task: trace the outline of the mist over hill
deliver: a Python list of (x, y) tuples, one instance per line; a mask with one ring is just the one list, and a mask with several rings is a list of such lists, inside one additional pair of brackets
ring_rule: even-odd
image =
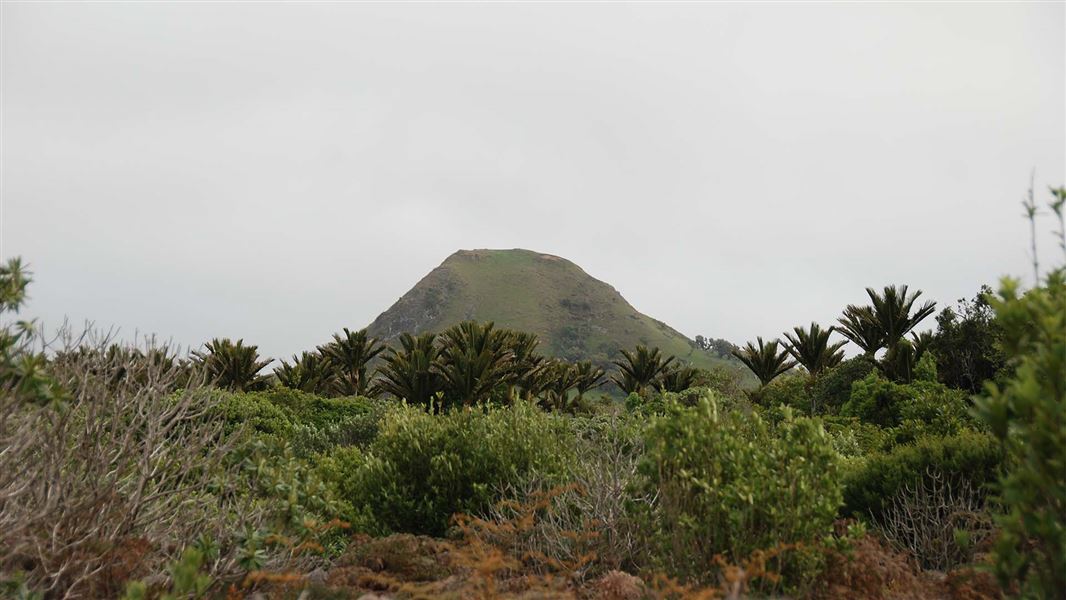
[(639, 344), (658, 347), (666, 354), (699, 367), (725, 366), (738, 369), (738, 361), (696, 347), (693, 341), (663, 322), (640, 313), (610, 285), (592, 277), (577, 265), (561, 257), (523, 249), (499, 250), (457, 250), (369, 325), (369, 334), (389, 341), (404, 332), (440, 331), (464, 320), (493, 321), (500, 327), (532, 332), (539, 336), (542, 353), (570, 360), (591, 360), (602, 365), (617, 357), (620, 349), (630, 349)]

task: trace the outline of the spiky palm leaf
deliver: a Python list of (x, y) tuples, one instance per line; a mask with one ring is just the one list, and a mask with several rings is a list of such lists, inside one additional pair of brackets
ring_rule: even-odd
[(334, 334), (332, 341), (318, 348), (319, 352), (330, 361), (331, 372), (329, 387), (332, 394), (342, 396), (366, 396), (370, 388), (370, 379), (368, 375), (368, 364), (386, 348), (378, 339), (369, 337), (366, 329), (353, 332), (344, 327), (342, 333)]
[(649, 348), (639, 344), (633, 352), (622, 349), (623, 360), (612, 361), (620, 371), (611, 379), (623, 392), (643, 394), (647, 387), (652, 384), (669, 366), (676, 359), (672, 355), (664, 360), (659, 348)]
[(871, 356), (886, 345), (884, 332), (876, 320), (871, 307), (867, 306), (848, 305), (845, 309), (843, 316), (837, 321), (840, 325), (836, 330), (859, 347), (867, 354)]
[(663, 372), (654, 384), (659, 391), (678, 393), (687, 390), (693, 386), (699, 373), (698, 369), (688, 366), (682, 366), (675, 368), (670, 368)]
[(441, 334), (442, 345), (436, 371), (443, 378), (445, 395), (450, 401), (467, 405), (475, 404), (489, 399), (497, 388), (511, 384), (513, 380), (513, 352), (508, 345), (508, 336), (506, 332), (494, 329), (492, 321), (483, 325), (472, 321), (466, 321), (450, 328)]
[(758, 347), (749, 342), (744, 347), (731, 353), (744, 363), (756, 376), (764, 386), (778, 376), (786, 372), (797, 364), (794, 360), (789, 360), (789, 354), (787, 350), (778, 348), (780, 343), (776, 340), (766, 343), (761, 337), (757, 337)]
[(835, 328), (831, 327), (824, 330), (817, 323), (812, 322), (808, 330), (798, 326), (793, 328), (794, 334), (785, 332), (784, 336), (788, 341), (784, 345), (789, 354), (813, 376), (817, 376), (825, 370), (834, 367), (842, 361), (844, 353), (841, 349), (847, 342), (843, 341), (830, 344), (829, 339)]
[(889, 347), (901, 340), (919, 323), (935, 311), (935, 302), (929, 301), (915, 308), (915, 303), (922, 292), (921, 290), (909, 293), (907, 285), (899, 286), (885, 286), (880, 294), (872, 288), (867, 288), (866, 291), (871, 300), (872, 314), (883, 334), (885, 347)]
[(589, 360), (576, 362), (573, 366), (575, 380), (574, 387), (576, 390), (579, 398), (583, 398), (584, 394), (603, 385), (606, 381), (605, 377), (606, 373), (604, 369), (594, 365)]
[(262, 369), (269, 365), (272, 359), (260, 360), (256, 346), (245, 346), (241, 338), (234, 344), (230, 339), (215, 339), (205, 344), (203, 350), (193, 352), (194, 361), (204, 372), (207, 378), (218, 387), (235, 391), (252, 391), (266, 389), (269, 383), (269, 377), (260, 373)]
[(543, 371), (547, 362), (545, 357), (536, 352), (540, 342), (535, 334), (526, 332), (507, 330), (500, 330), (507, 336), (507, 345), (513, 356), (511, 378), (514, 384), (521, 388), (528, 400), (540, 394), (544, 386), (544, 375)]
[(389, 394), (397, 398), (404, 399), (413, 404), (430, 405), (442, 389), (443, 381), (435, 367), (439, 353), (436, 334), (425, 333), (416, 337), (404, 332), (400, 337), (401, 350), (391, 349), (383, 358), (383, 364), (377, 369), (378, 377), (374, 385), (374, 394)]
[(576, 387), (577, 379), (577, 374), (573, 366), (563, 360), (551, 359), (541, 370), (541, 389), (538, 395), (545, 405), (554, 409), (568, 412), (572, 411), (574, 405), (571, 401), (570, 392)]
[(331, 367), (329, 359), (316, 352), (304, 352), (298, 357), (294, 355), (292, 364), (282, 360), (280, 366), (273, 371), (280, 384), (286, 387), (316, 394), (323, 394), (327, 392), (329, 386), (331, 374)]

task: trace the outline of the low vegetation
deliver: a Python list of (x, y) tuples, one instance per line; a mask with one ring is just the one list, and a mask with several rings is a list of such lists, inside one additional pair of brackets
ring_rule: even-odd
[[(266, 596), (284, 598), (432, 597), (731, 598), (754, 596), (825, 598), (1063, 598), (1066, 580), (1066, 274), (1060, 267), (1028, 291), (1011, 279), (936, 315), (934, 331), (917, 331), (937, 309), (906, 285), (867, 289), (870, 304), (845, 306), (836, 325), (796, 326), (779, 340), (758, 339), (741, 347), (700, 337), (697, 350), (733, 355), (752, 371), (750, 380), (725, 367), (709, 369), (651, 344), (618, 349), (608, 365), (543, 351), (538, 335), (468, 320), (440, 331), (377, 339), (369, 330), (343, 330), (317, 347), (276, 365), (243, 340), (214, 339), (186, 357), (148, 339), (134, 348), (89, 333), (42, 340), (31, 323), (8, 322), (0, 336), (0, 593), (19, 598), (186, 598)], [(23, 304), (31, 276), (17, 259), (0, 268), (0, 312), (13, 316)], [(1061, 219), (1066, 191), (1055, 189), (1051, 209)], [(575, 299), (564, 310), (587, 310)]]

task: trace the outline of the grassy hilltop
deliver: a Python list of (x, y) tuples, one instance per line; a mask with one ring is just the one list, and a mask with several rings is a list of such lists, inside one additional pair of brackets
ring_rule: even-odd
[(369, 326), (369, 334), (388, 340), (404, 332), (440, 331), (463, 320), (494, 321), (498, 326), (536, 333), (541, 341), (541, 352), (552, 356), (574, 360), (587, 359), (604, 365), (618, 356), (619, 349), (630, 349), (639, 344), (659, 347), (663, 352), (693, 365), (706, 368), (722, 365), (737, 368), (738, 362), (697, 348), (687, 337), (664, 323), (639, 312), (611, 286), (590, 276), (577, 265), (561, 257), (522, 249), (506, 250), (461, 250), (453, 254), (421, 280)]

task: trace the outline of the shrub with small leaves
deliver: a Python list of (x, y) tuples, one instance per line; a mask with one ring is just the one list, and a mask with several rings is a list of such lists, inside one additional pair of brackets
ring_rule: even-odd
[(402, 405), (389, 410), (382, 421), (379, 434), (365, 451), (357, 454), (347, 451), (335, 460), (347, 469), (334, 471), (334, 485), (340, 498), (348, 502), (357, 515), (372, 514), (381, 531), (444, 535), (453, 513), (477, 513), (495, 500), (495, 490), (518, 481), (532, 472), (539, 472), (548, 480), (562, 472), (562, 466), (576, 457), (567, 441), (565, 416), (549, 414), (526, 402), (516, 402), (513, 406), (457, 408), (442, 415), (433, 415), (422, 409)]
[(641, 466), (642, 488), (659, 495), (647, 518), (648, 531), (657, 546), (660, 565), (674, 574), (697, 581), (714, 575), (717, 554), (732, 564), (739, 564), (757, 552), (789, 547), (776, 555), (777, 571), (785, 575), (784, 587), (795, 590), (811, 579), (817, 570), (814, 555), (797, 549), (796, 544), (814, 544), (830, 533), (841, 499), (839, 457), (819, 421), (789, 416), (772, 428), (757, 415), (721, 411), (714, 398), (705, 397), (693, 408), (670, 404), (665, 415), (655, 418), (646, 433), (646, 454)]
[[(989, 384), (985, 396), (977, 403), (976, 414), (985, 421), (1010, 454), (1009, 468), (998, 483), (1000, 500), (1009, 511), (998, 521), (1003, 532), (996, 544), (997, 573), (1003, 582), (1019, 582), (1025, 594), (1034, 597), (1066, 597), (1066, 472), (1066, 271), (1059, 269), (1048, 275), (1044, 286), (1022, 294), (1016, 281), (1004, 279), (998, 297), (990, 299), (1002, 332), (1004, 348), (1015, 374), (1001, 385)], [(1066, 192), (1060, 190), (1057, 214), (1061, 215)]]

